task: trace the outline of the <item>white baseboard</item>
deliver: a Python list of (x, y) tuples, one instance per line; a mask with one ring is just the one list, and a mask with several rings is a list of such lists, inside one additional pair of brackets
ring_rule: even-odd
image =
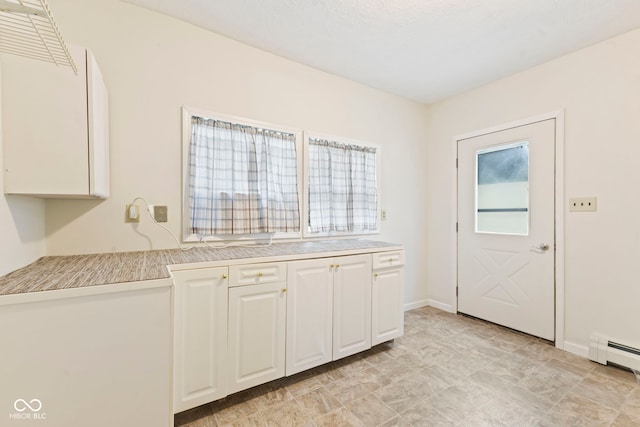
[(404, 304), (404, 311), (407, 311), (419, 308), (425, 307), (429, 305), (428, 300), (424, 299), (426, 300), (415, 301), (417, 302), (408, 303)]
[(429, 299), (427, 301), (428, 306), (430, 306), (451, 313), (456, 313), (456, 309), (450, 304), (446, 304), (435, 300)]
[[(568, 341), (564, 341), (562, 349), (566, 351), (577, 355), (586, 358), (588, 358), (589, 352), (588, 346), (586, 346), (578, 344)], [(560, 348), (559, 346), (556, 347)]]
[(407, 311), (428, 306), (436, 308), (452, 313), (456, 313), (456, 311), (452, 305), (443, 303), (435, 300), (430, 299), (422, 300), (410, 303), (404, 305), (404, 311)]

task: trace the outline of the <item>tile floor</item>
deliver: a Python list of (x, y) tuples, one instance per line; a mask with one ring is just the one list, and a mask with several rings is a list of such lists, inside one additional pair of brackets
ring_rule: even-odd
[(203, 427), (230, 426), (536, 426), (640, 426), (640, 386), (631, 372), (595, 363), (555, 348), (547, 342), (475, 319), (427, 307), (406, 312), (405, 335), (394, 342), (377, 346), (368, 351), (303, 373), (254, 388), (176, 415), (176, 426)]

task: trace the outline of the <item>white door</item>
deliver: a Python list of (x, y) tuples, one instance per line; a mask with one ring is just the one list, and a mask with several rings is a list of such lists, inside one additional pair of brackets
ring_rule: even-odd
[(317, 259), (292, 262), (288, 263), (287, 282), (287, 333), (286, 356), (286, 375), (291, 375), (330, 362), (332, 358), (333, 294), (333, 273), (330, 267), (331, 259)]
[(285, 368), (286, 290), (286, 283), (271, 283), (229, 288), (228, 359), (229, 378), (228, 387), (229, 394), (256, 386), (284, 376)]
[(555, 339), (554, 304), (555, 299), (554, 272), (555, 231), (554, 226), (555, 204), (555, 119), (551, 119), (458, 141), (458, 311), (549, 340)]
[(371, 345), (371, 277), (372, 263), (370, 254), (334, 258), (334, 295), (333, 342), (333, 361), (368, 349)]

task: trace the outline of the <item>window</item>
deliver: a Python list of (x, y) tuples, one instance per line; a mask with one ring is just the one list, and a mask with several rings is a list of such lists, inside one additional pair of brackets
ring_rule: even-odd
[(378, 185), (377, 178), (379, 151), (376, 147), (355, 143), (336, 141), (332, 139), (307, 135), (307, 154), (306, 167), (308, 200), (307, 205), (307, 235), (374, 233), (378, 232)]
[(528, 142), (521, 142), (478, 151), (476, 160), (477, 172), (476, 201), (477, 205), (476, 220), (476, 232), (521, 235), (528, 235), (529, 229), (529, 147)]
[(299, 236), (300, 226), (298, 179), (298, 151), (301, 133), (276, 127), (222, 117), (210, 118), (200, 114), (192, 114), (184, 110), (185, 141), (183, 149), (185, 166), (184, 211), (185, 241), (207, 236), (253, 235), (263, 233), (285, 233), (288, 237)]

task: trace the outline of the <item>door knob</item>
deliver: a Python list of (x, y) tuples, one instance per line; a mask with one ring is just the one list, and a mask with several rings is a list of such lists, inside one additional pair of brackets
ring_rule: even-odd
[(550, 246), (547, 244), (542, 243), (537, 246), (532, 246), (533, 249), (536, 249), (541, 251), (545, 251), (549, 250)]

